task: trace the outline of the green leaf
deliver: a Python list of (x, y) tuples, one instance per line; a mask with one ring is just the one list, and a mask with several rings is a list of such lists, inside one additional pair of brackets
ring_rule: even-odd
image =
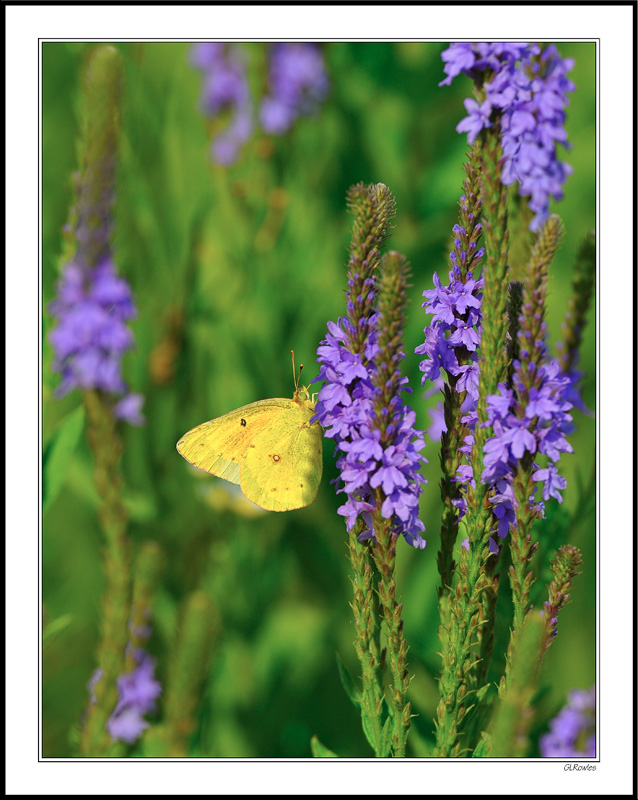
[(381, 735), (381, 745), (378, 757), (383, 758), (389, 757), (391, 753), (393, 735), (392, 722), (392, 718), (388, 717), (385, 722)]
[(366, 712), (365, 708), (362, 708), (361, 719), (362, 717), (362, 724), (363, 730), (367, 740), (375, 753), (377, 755), (377, 743), (375, 739), (374, 733), (374, 729), (371, 722), (369, 717)]
[(313, 736), (311, 740), (311, 747), (312, 753), (314, 758), (339, 758), (339, 756), (330, 750), (321, 743), (317, 737), (318, 736)]
[(62, 489), (72, 457), (77, 447), (84, 427), (85, 417), (84, 407), (80, 405), (66, 416), (60, 423), (45, 448), (43, 455), (42, 473), (43, 515)]
[(353, 678), (349, 670), (337, 651), (336, 655), (338, 668), (341, 682), (343, 687), (351, 701), (357, 708), (361, 708), (361, 695), (360, 691), (357, 687)]
[(42, 641), (43, 645), (49, 642), (62, 631), (69, 626), (72, 619), (71, 614), (65, 614), (53, 620), (44, 626), (42, 637)]
[(473, 758), (483, 758), (488, 757), (491, 750), (491, 736), (487, 732), (483, 731), (481, 734), (481, 739), (475, 749), (472, 755)]

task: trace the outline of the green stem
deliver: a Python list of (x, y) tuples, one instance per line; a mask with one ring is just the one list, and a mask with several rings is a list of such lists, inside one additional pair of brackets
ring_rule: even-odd
[(380, 642), (380, 628), (378, 598), (374, 588), (376, 570), (366, 545), (362, 545), (357, 539), (358, 525), (349, 532), (349, 553), (354, 575), (352, 608), (354, 616), (356, 636), (354, 644), (361, 665), (362, 675), (361, 713), (364, 729), (376, 756), (380, 757), (382, 752), (383, 702), (382, 652)]
[(529, 744), (528, 734), (533, 718), (533, 711), (531, 701), (535, 691), (540, 657), (544, 647), (544, 631), (545, 625), (543, 617), (534, 612), (528, 615), (513, 650), (511, 676), (507, 689), (503, 691), (494, 716), (490, 757), (522, 757), (526, 755)]
[(125, 672), (125, 651), (127, 642), (131, 603), (131, 583), (129, 547), (126, 537), (126, 513), (121, 500), (121, 478), (119, 472), (119, 463), (121, 446), (110, 408), (98, 391), (86, 391), (84, 395), (88, 424), (87, 436), (94, 454), (96, 487), (102, 500), (99, 516), (105, 539), (104, 564), (105, 586), (102, 604), (101, 635), (96, 659), (103, 674), (95, 687), (95, 702), (89, 705), (80, 742), (80, 753), (85, 756), (106, 756), (115, 754), (120, 748), (113, 743), (106, 729), (106, 724), (118, 701), (117, 677)]
[(410, 725), (410, 704), (406, 699), (410, 680), (407, 665), (407, 644), (403, 634), (402, 605), (396, 601), (396, 584), (395, 575), (397, 534), (392, 531), (391, 521), (383, 519), (379, 514), (374, 523), (376, 541), (372, 545), (372, 552), (380, 577), (378, 588), (381, 614), (386, 626), (388, 640), (387, 649), (390, 672), (392, 682), (390, 707), (394, 718), (392, 741), (392, 757), (405, 757), (407, 736)]
[(183, 612), (168, 679), (164, 707), (164, 721), (161, 727), (164, 733), (164, 756), (169, 757), (186, 757), (189, 753), (189, 740), (197, 726), (197, 708), (201, 701), (201, 689), (207, 674), (216, 634), (219, 628), (219, 615), (212, 601), (205, 592), (199, 590), (192, 593), (187, 599)]

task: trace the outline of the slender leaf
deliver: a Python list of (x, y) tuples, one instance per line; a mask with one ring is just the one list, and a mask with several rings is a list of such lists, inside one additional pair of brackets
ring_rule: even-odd
[(361, 692), (357, 687), (353, 678), (348, 668), (341, 658), (338, 652), (336, 653), (337, 663), (341, 682), (344, 689), (355, 707), (360, 708), (361, 706)]
[(47, 510), (58, 495), (64, 485), (71, 460), (79, 442), (84, 426), (85, 416), (84, 407), (80, 405), (66, 416), (60, 423), (44, 450), (42, 469), (43, 481), (42, 485), (43, 501), (43, 515)]
[(338, 758), (339, 756), (335, 753), (323, 745), (316, 736), (313, 736), (311, 740), (311, 747), (312, 753), (314, 758)]

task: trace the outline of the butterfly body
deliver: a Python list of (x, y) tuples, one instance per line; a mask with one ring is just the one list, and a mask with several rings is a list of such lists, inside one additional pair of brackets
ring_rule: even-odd
[(177, 450), (191, 464), (214, 475), (239, 485), (246, 497), (265, 510), (286, 511), (304, 507), (313, 502), (316, 497), (322, 474), (322, 437), (320, 424), (310, 422), (315, 412), (313, 403), (306, 387), (300, 387), (292, 398), (273, 398), (252, 403), (193, 428), (178, 441)]

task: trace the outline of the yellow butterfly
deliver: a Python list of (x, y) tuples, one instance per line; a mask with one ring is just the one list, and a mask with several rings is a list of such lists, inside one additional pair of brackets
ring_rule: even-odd
[(304, 507), (312, 503), (316, 498), (322, 474), (322, 440), (321, 427), (318, 422), (309, 424), (313, 414), (315, 397), (295, 379), (295, 392), (293, 398), (275, 398), (254, 402), (193, 428), (178, 441), (177, 450), (191, 464), (216, 476), (237, 484), (248, 499), (265, 510), (287, 511)]

